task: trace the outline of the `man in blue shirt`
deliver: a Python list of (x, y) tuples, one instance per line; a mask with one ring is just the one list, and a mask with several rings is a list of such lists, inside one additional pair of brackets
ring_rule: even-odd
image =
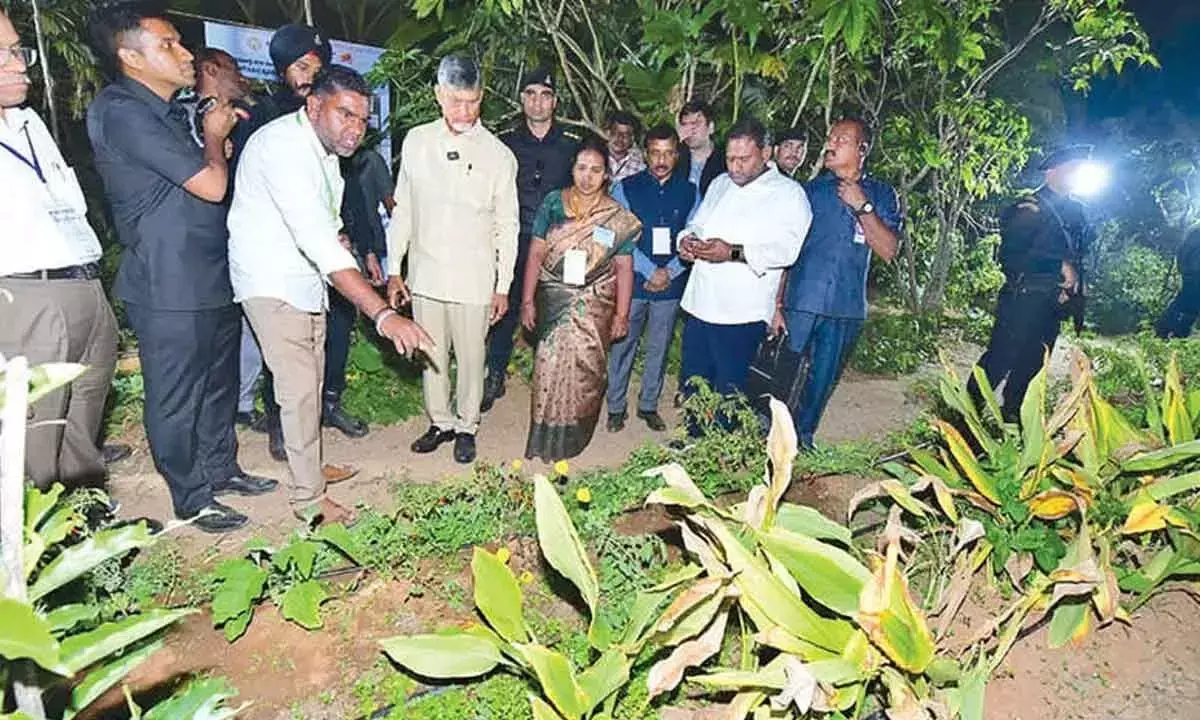
[(679, 138), (673, 127), (663, 124), (650, 129), (645, 138), (647, 168), (617, 184), (613, 192), (614, 198), (641, 219), (644, 230), (633, 252), (635, 279), (629, 331), (624, 339), (612, 346), (609, 363), (608, 412), (607, 430), (618, 433), (625, 425), (627, 393), (636, 352), (645, 327), (647, 347), (637, 414), (653, 431), (663, 431), (667, 426), (656, 410), (661, 393), (668, 349), (672, 341), (680, 303), (686, 283), (686, 269), (679, 257), (673, 239), (683, 230), (699, 203), (699, 192), (681, 168), (678, 172)]
[(791, 408), (801, 446), (811, 448), (818, 423), (866, 317), (866, 286), (872, 251), (890, 263), (897, 253), (901, 219), (896, 192), (890, 185), (865, 175), (864, 166), (872, 142), (869, 127), (862, 119), (852, 118), (837, 122), (830, 130), (824, 154), (824, 172), (804, 186), (814, 213), (811, 230), (795, 265), (788, 272), (774, 326), (785, 326), (791, 350), (807, 355), (811, 364), (799, 407)]

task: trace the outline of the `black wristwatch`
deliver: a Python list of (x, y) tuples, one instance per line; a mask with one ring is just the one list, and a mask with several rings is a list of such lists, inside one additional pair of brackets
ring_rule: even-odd
[(854, 215), (858, 217), (869, 214), (874, 213), (875, 209), (873, 204), (868, 200), (859, 208), (853, 211)]
[(735, 262), (745, 262), (744, 249), (742, 245), (732, 244), (730, 252), (730, 261)]

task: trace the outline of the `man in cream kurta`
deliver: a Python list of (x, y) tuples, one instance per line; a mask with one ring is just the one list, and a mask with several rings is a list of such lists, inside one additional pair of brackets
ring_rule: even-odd
[[(468, 58), (448, 57), (439, 64), (437, 94), (443, 117), (411, 130), (404, 141), (395, 195), (395, 208), (388, 232), (389, 296), (394, 305), (411, 297), (414, 316), (437, 344), (423, 375), (425, 403), (432, 427), (411, 446), (415, 453), (429, 453), (453, 439), (455, 459), (461, 463), (473, 462), (483, 391), (486, 336), (489, 326), (504, 316), (516, 254), (519, 223), (516, 190), (517, 160), (504, 144), (479, 123), (482, 89), (478, 67)], [(449, 381), (449, 351), (452, 346), (457, 363), (456, 407), (451, 410)], [(408, 256), (407, 279), (401, 277), (402, 262)]]

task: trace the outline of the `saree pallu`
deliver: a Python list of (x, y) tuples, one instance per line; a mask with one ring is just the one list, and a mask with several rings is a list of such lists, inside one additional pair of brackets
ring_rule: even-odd
[[(615, 273), (615, 258), (640, 228), (637, 218), (613, 203), (583, 218), (552, 227), (545, 239), (549, 247), (542, 263), (535, 300), (537, 308), (536, 347), (532, 394), (532, 416), (525, 457), (552, 461), (577, 456), (590, 442), (600, 413), (607, 384), (607, 354), (611, 341), (611, 329), (616, 307), (617, 280)], [(569, 249), (587, 252), (586, 275), (582, 286), (567, 285), (563, 276), (564, 257)], [(616, 234), (611, 249), (593, 241), (594, 227), (605, 226)]]

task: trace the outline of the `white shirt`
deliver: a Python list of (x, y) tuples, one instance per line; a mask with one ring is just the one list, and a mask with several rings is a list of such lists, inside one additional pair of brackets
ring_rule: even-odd
[(337, 239), (341, 228), (340, 210), (344, 186), (336, 154), (325, 151), (303, 107), (297, 112), (278, 118), (256, 131), (247, 143), (238, 164), (233, 201), (228, 218), (230, 275), (236, 302), (255, 297), (277, 298), (304, 312), (322, 312), (328, 305), (326, 284), (329, 273), (358, 267), (352, 254)]
[(86, 219), (86, 202), (74, 172), (67, 164), (42, 120), (33, 110), (25, 108), (6, 108), (0, 121), (0, 141), (31, 162), (39, 165), (46, 182), (40, 178), (34, 168), (16, 157), (7, 149), (0, 147), (0, 217), (2, 221), (0, 236), (0, 276), (79, 265), (99, 260), (102, 253), (101, 245)]
[(743, 246), (745, 262), (712, 263), (697, 259), (691, 272), (681, 303), (683, 309), (704, 322), (725, 325), (770, 322), (774, 313), (776, 296), (784, 269), (796, 261), (812, 220), (811, 208), (802, 186), (769, 167), (762, 175), (744, 186), (737, 186), (725, 173), (714, 180), (692, 220), (679, 236), (694, 234), (701, 239), (719, 238), (728, 243)]

